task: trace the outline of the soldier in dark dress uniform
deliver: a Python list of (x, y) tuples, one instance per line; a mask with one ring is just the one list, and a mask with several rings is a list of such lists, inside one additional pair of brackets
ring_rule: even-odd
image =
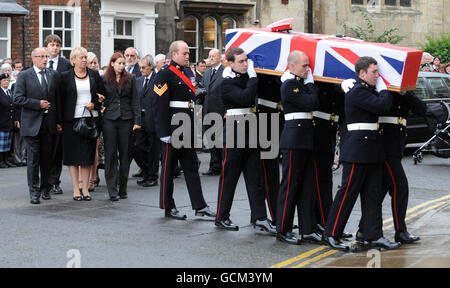
[(309, 57), (301, 51), (292, 51), (288, 58), (289, 71), (282, 76), (281, 96), (283, 105), (285, 122), (280, 141), (280, 149), (283, 156), (282, 169), (282, 179), (278, 196), (277, 219), (277, 239), (283, 242), (296, 245), (300, 242), (292, 231), (296, 204), (299, 208), (299, 231), (305, 241), (321, 242), (321, 236), (317, 233), (318, 229), (315, 223), (314, 197), (312, 187), (312, 174), (306, 171), (312, 170), (313, 132), (313, 111), (318, 108), (319, 101), (311, 70), (309, 66)]
[(383, 237), (382, 228), (382, 216), (381, 212), (383, 196), (381, 192), (382, 168), (381, 164), (385, 159), (382, 140), (378, 127), (378, 116), (384, 114), (392, 107), (392, 97), (379, 74), (376, 60), (370, 57), (361, 57), (354, 66), (358, 78), (355, 85), (345, 96), (345, 113), (348, 131), (342, 149), (341, 158), (343, 166), (342, 184), (335, 197), (328, 217), (324, 234), (324, 240), (333, 248), (346, 251), (348, 247), (339, 240), (342, 234), (358, 195), (361, 195), (364, 237), (370, 247), (389, 249), (399, 248), (400, 243), (393, 243)]
[[(189, 63), (189, 49), (187, 44), (182, 41), (176, 41), (171, 44), (170, 49), (172, 60), (168, 66), (157, 73), (153, 87), (155, 108), (154, 109), (156, 133), (163, 143), (162, 148), (162, 167), (160, 179), (161, 183), (160, 188), (160, 208), (165, 210), (165, 216), (171, 218), (181, 220), (186, 219), (186, 215), (177, 209), (173, 197), (173, 180), (177, 162), (180, 161), (184, 174), (192, 206), (197, 216), (205, 216), (215, 218), (216, 215), (210, 210), (204, 199), (198, 172), (198, 163), (193, 141), (194, 113), (194, 105), (196, 94), (196, 90), (190, 79), (184, 74), (185, 68)], [(174, 147), (173, 143), (172, 134), (181, 124), (175, 125), (171, 125), (172, 117), (178, 113), (183, 113), (188, 116), (191, 121), (190, 125), (191, 131), (188, 145), (178, 148)], [(185, 137), (190, 131), (183, 131)]]

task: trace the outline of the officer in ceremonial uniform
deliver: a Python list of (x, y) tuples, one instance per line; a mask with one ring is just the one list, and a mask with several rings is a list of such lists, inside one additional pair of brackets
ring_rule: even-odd
[[(190, 128), (193, 130), (194, 124), (194, 114), (195, 88), (190, 79), (184, 75), (184, 68), (189, 64), (189, 49), (187, 44), (183, 41), (175, 41), (170, 45), (169, 52), (172, 57), (171, 63), (164, 69), (157, 73), (153, 86), (155, 107), (154, 111), (155, 115), (155, 126), (157, 135), (163, 143), (162, 150), (162, 166), (160, 179), (161, 183), (160, 188), (160, 208), (165, 210), (165, 216), (167, 217), (181, 220), (186, 219), (186, 215), (176, 209), (175, 202), (173, 198), (173, 180), (176, 166), (178, 161), (180, 161), (184, 174), (192, 206), (196, 210), (195, 215), (215, 218), (215, 214), (209, 209), (203, 197), (199, 174), (198, 173), (198, 164), (193, 141), (194, 137), (193, 131), (190, 132), (189, 147), (176, 148), (170, 143), (172, 142), (171, 135), (181, 125), (171, 125), (171, 119), (177, 113), (183, 113), (191, 118)], [(183, 131), (183, 136), (190, 131)]]
[(307, 179), (305, 175), (312, 175), (305, 172), (312, 169), (313, 131), (313, 111), (318, 108), (319, 101), (311, 70), (309, 66), (309, 57), (301, 51), (294, 51), (289, 54), (288, 59), (289, 70), (282, 77), (281, 96), (283, 105), (285, 122), (280, 141), (280, 148), (282, 155), (282, 179), (278, 197), (277, 218), (276, 222), (277, 228), (277, 239), (283, 242), (296, 245), (300, 243), (298, 239), (292, 232), (296, 204), (299, 208), (299, 230), (303, 240), (310, 242), (320, 242), (321, 238), (314, 220), (314, 197), (312, 187), (312, 178)]
[[(215, 225), (223, 229), (236, 231), (240, 228), (230, 220), (230, 212), (239, 176), (243, 173), (246, 185), (251, 211), (251, 222), (255, 228), (272, 234), (276, 233), (275, 227), (268, 221), (264, 199), (264, 191), (262, 185), (262, 175), (259, 148), (250, 146), (250, 131), (250, 121), (256, 121), (255, 105), (258, 81), (252, 62), (247, 60), (247, 56), (242, 48), (231, 48), (226, 55), (227, 61), (231, 64), (223, 71), (222, 95), (223, 103), (226, 110), (224, 132), (224, 142), (222, 171), (219, 182), (218, 193), (217, 216)], [(238, 125), (245, 125), (245, 135), (238, 134)], [(227, 139), (227, 129), (234, 129), (228, 133), (235, 135), (233, 141)], [(237, 143), (245, 139), (244, 147), (240, 148)]]
[(402, 244), (391, 242), (383, 237), (382, 228), (382, 204), (383, 196), (381, 192), (382, 172), (381, 164), (384, 160), (383, 144), (378, 127), (378, 116), (384, 114), (392, 107), (392, 97), (379, 74), (376, 60), (371, 57), (361, 57), (356, 63), (355, 68), (357, 79), (355, 86), (345, 95), (345, 113), (348, 131), (341, 152), (341, 158), (343, 166), (342, 184), (335, 197), (328, 217), (324, 234), (324, 240), (333, 248), (340, 250), (347, 251), (348, 247), (340, 241), (342, 234), (358, 195), (361, 194), (361, 201), (363, 220), (364, 239), (370, 247), (376, 248), (393, 249), (397, 248)]
[[(384, 150), (386, 155), (386, 160), (383, 164), (383, 184), (382, 188), (383, 198), (389, 190), (391, 198), (391, 203), (393, 219), (395, 231), (395, 241), (408, 244), (421, 240), (420, 238), (409, 233), (406, 227), (405, 219), (407, 208), (409, 191), (407, 178), (404, 171), (401, 161), (404, 154), (404, 149), (406, 142), (406, 132), (407, 118), (409, 111), (419, 115), (424, 115), (427, 108), (425, 102), (415, 95), (414, 91), (409, 91), (403, 94), (393, 93), (393, 105), (389, 112), (379, 117), (380, 128), (383, 141)], [(364, 239), (362, 228), (363, 219), (361, 219), (360, 228), (355, 238), (359, 241)]]
[[(334, 159), (336, 143), (336, 135), (341, 107), (343, 103), (344, 94), (338, 85), (320, 82), (315, 84), (318, 89), (319, 105), (318, 110), (313, 112), (314, 120), (314, 128), (313, 169), (306, 172), (313, 174), (313, 189), (316, 200), (316, 218), (319, 229), (323, 232), (333, 199), (332, 198), (332, 166)], [(353, 236), (345, 234), (345, 236)]]
[[(267, 114), (267, 122), (265, 123), (267, 128), (267, 139), (271, 139), (275, 137), (280, 137), (283, 125), (284, 125), (283, 112), (280, 90), (281, 82), (279, 77), (262, 74), (258, 75), (257, 106), (258, 115), (262, 113)], [(263, 183), (266, 201), (272, 222), (275, 226), (277, 211), (277, 203), (280, 179), (279, 165), (280, 161), (279, 152), (276, 157), (272, 159), (265, 159), (261, 158), (261, 163), (263, 170)], [(275, 131), (272, 131), (272, 127), (271, 123), (275, 114), (278, 114), (278, 132), (275, 136)], [(262, 122), (261, 116), (258, 120), (258, 124), (261, 126)], [(261, 149), (270, 150), (266, 148), (261, 147)]]

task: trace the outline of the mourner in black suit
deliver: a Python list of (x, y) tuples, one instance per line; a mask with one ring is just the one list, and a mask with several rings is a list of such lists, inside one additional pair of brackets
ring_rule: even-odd
[[(250, 220), (253, 227), (271, 234), (276, 234), (276, 229), (267, 218), (262, 180), (262, 171), (258, 146), (250, 143), (257, 135), (250, 136), (250, 121), (257, 125), (257, 118), (255, 112), (255, 105), (258, 80), (252, 62), (248, 61), (246, 53), (240, 48), (231, 48), (226, 56), (230, 66), (224, 69), (221, 93), (226, 113), (226, 119), (223, 132), (224, 145), (223, 154), (223, 165), (218, 187), (217, 217), (214, 225), (224, 229), (236, 231), (240, 228), (230, 220), (230, 213), (237, 184), (241, 174), (244, 175), (251, 212)], [(245, 134), (237, 133), (242, 130), (237, 125), (245, 125)], [(234, 135), (233, 140), (227, 138), (227, 130)], [(253, 126), (252, 134), (257, 129)], [(243, 147), (237, 143), (244, 143)]]
[[(94, 163), (97, 138), (89, 138), (78, 134), (73, 131), (75, 124), (83, 118), (88, 124), (95, 123), (97, 128), (99, 125), (99, 112), (101, 109), (101, 105), (100, 101), (104, 100), (105, 89), (103, 81), (98, 72), (87, 68), (87, 52), (85, 48), (76, 47), (71, 51), (71, 58), (74, 68), (61, 74), (61, 106), (63, 133), (63, 164), (69, 166), (69, 171), (72, 179), (73, 189), (73, 199), (77, 201), (84, 200), (91, 200), (88, 189), (91, 167)], [(82, 179), (82, 192), (79, 188), (79, 180)], [(99, 102), (99, 94), (101, 98)]]
[(345, 113), (348, 131), (341, 152), (341, 159), (343, 166), (342, 184), (335, 197), (328, 217), (324, 234), (324, 240), (333, 248), (346, 251), (348, 247), (338, 240), (342, 234), (358, 195), (361, 195), (361, 199), (364, 239), (370, 247), (377, 247), (387, 249), (394, 249), (399, 247), (401, 243), (393, 243), (383, 237), (382, 228), (382, 215), (381, 210), (383, 195), (381, 191), (382, 175), (382, 168), (381, 163), (385, 161), (385, 155), (378, 125), (378, 116), (384, 114), (392, 107), (392, 97), (379, 74), (376, 60), (370, 57), (361, 57), (356, 63), (355, 68), (357, 79), (355, 86), (345, 95)]
[(154, 119), (154, 111), (153, 87), (156, 74), (154, 71), (155, 64), (151, 55), (146, 55), (139, 61), (142, 77), (137, 79), (137, 87), (140, 100), (142, 124), (142, 129), (135, 130), (135, 135), (133, 151), (133, 158), (141, 169), (143, 175), (143, 179), (137, 181), (138, 184), (147, 187), (157, 186), (158, 182), (158, 174), (161, 145), (160, 141), (156, 134)]
[[(378, 118), (383, 142), (384, 151), (386, 155), (386, 161), (382, 164), (383, 168), (383, 178), (382, 193), (383, 197), (389, 192), (391, 199), (391, 204), (395, 233), (395, 241), (403, 243), (412, 243), (420, 240), (420, 238), (409, 233), (407, 230), (405, 219), (408, 203), (409, 190), (407, 178), (402, 165), (401, 160), (404, 154), (404, 148), (406, 144), (406, 132), (407, 118), (410, 111), (419, 115), (424, 115), (427, 108), (425, 102), (415, 95), (414, 91), (409, 91), (403, 94), (391, 93), (393, 97), (392, 107), (389, 111)], [(358, 232), (356, 236), (359, 241), (364, 240), (363, 226), (364, 220), (361, 219)]]
[(312, 161), (313, 139), (313, 117), (312, 112), (318, 107), (319, 101), (311, 70), (309, 66), (309, 57), (301, 51), (292, 51), (288, 58), (289, 71), (282, 76), (281, 97), (283, 105), (285, 122), (280, 141), (280, 149), (283, 157), (282, 168), (282, 179), (278, 196), (277, 221), (277, 240), (295, 245), (301, 243), (292, 232), (296, 204), (299, 208), (299, 229), (303, 240), (319, 243), (321, 238), (314, 220), (314, 197), (312, 189), (312, 175), (306, 172), (313, 169)]
[(16, 121), (12, 95), (13, 95), (10, 89), (8, 89), (10, 82), (10, 78), (8, 74), (0, 74), (0, 168), (17, 167), (13, 163), (8, 162), (8, 155), (11, 148), (11, 144), (14, 122)]
[[(202, 191), (200, 179), (198, 172), (198, 163), (193, 141), (194, 119), (195, 88), (192, 82), (185, 74), (185, 68), (189, 62), (189, 49), (187, 44), (182, 41), (175, 41), (170, 45), (169, 52), (172, 57), (172, 61), (168, 66), (157, 73), (153, 87), (153, 98), (155, 102), (154, 113), (155, 111), (155, 126), (158, 137), (164, 142), (162, 146), (162, 166), (160, 179), (160, 208), (165, 210), (165, 216), (171, 218), (182, 220), (187, 218), (185, 214), (176, 209), (175, 201), (173, 198), (173, 180), (177, 162), (180, 161), (184, 174), (191, 202), (192, 208), (196, 210), (195, 214), (200, 216), (215, 217), (205, 202)], [(173, 132), (182, 125), (171, 125), (172, 117), (177, 113), (182, 113), (189, 117), (191, 130), (190, 138), (184, 140), (189, 143), (178, 148), (174, 147), (171, 137)], [(184, 133), (182, 137), (188, 137)], [(190, 131), (182, 131), (186, 133)]]
[[(47, 61), (47, 53), (45, 49), (37, 48), (32, 53), (33, 67), (21, 72), (16, 83), (14, 94), (14, 104), (22, 108), (21, 119), (21, 134), (26, 142), (28, 159), (27, 162), (27, 174), (29, 190), (32, 204), (40, 204), (40, 195), (45, 200), (51, 199), (49, 192), (51, 188), (51, 184), (49, 181), (49, 173), (53, 163), (54, 144), (58, 126), (58, 130), (61, 130), (60, 121), (57, 111), (59, 104), (59, 99), (60, 76), (58, 72), (50, 69), (46, 69)], [(41, 172), (41, 176), (39, 178), (39, 168)]]
[(126, 61), (126, 71), (131, 74), (135, 75), (136, 79), (137, 78), (142, 76), (140, 69), (140, 67), (138, 61), (138, 56), (137, 51), (134, 47), (130, 47), (125, 50), (125, 54), (124, 54)]
[[(202, 103), (204, 115), (208, 113), (217, 113), (223, 117), (225, 112), (223, 101), (221, 95), (221, 85), (223, 81), (222, 73), (223, 75), (224, 66), (221, 62), (220, 53), (219, 49), (214, 49), (209, 52), (209, 57), (211, 68), (204, 72), (203, 85), (206, 91), (206, 94)], [(211, 155), (210, 160), (209, 170), (202, 175), (220, 175), (222, 160), (222, 149), (215, 147), (208, 147)], [(210, 125), (205, 125), (205, 129), (209, 129)]]
[(105, 152), (105, 175), (109, 196), (112, 201), (116, 201), (127, 198), (127, 185), (129, 170), (131, 162), (132, 132), (141, 128), (141, 114), (140, 101), (137, 90), (136, 79), (133, 75), (125, 71), (125, 58), (121, 53), (117, 52), (112, 55), (108, 69), (105, 74), (105, 80), (106, 99), (104, 103), (103, 129)]
[[(62, 43), (61, 39), (58, 35), (54, 34), (49, 34), (44, 40), (44, 47), (48, 53), (49, 57), (47, 64), (47, 69), (51, 69), (60, 73), (73, 69), (70, 61), (60, 56), (61, 49)], [(50, 176), (50, 183), (52, 184), (52, 188), (51, 192), (55, 194), (62, 194), (63, 192), (59, 185), (61, 181), (60, 182), (60, 177), (62, 169), (62, 145), (63, 147), (61, 133), (58, 133), (55, 142), (55, 158), (51, 169)], [(61, 95), (62, 98), (65, 95)]]

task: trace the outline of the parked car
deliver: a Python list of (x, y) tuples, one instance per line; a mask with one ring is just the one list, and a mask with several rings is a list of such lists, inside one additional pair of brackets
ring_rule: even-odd
[[(431, 103), (437, 103), (442, 100), (450, 104), (450, 75), (432, 72), (419, 72), (415, 93), (428, 104)], [(427, 127), (425, 117), (411, 114), (408, 118), (407, 127), (407, 142), (408, 146), (415, 146), (416, 143), (423, 143), (433, 136), (433, 132)]]

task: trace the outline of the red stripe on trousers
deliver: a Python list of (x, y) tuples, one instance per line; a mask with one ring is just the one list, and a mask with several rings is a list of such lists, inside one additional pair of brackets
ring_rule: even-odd
[(222, 196), (224, 181), (224, 173), (225, 167), (227, 156), (227, 145), (225, 145), (225, 154), (223, 163), (222, 172), (222, 177), (221, 190), (219, 198), (218, 209), (216, 219), (219, 220), (220, 209), (221, 205)]
[(291, 171), (291, 164), (292, 154), (292, 150), (290, 150), (289, 168), (288, 177), (287, 193), (286, 194), (285, 204), (283, 214), (281, 226), (281, 232), (283, 232), (284, 221), (286, 209), (288, 196), (289, 192), (290, 185)]
[(317, 189), (318, 193), (318, 197), (320, 209), (323, 223), (323, 224), (325, 228), (326, 223), (325, 222), (323, 210), (322, 205), (320, 190), (319, 182), (318, 177), (317, 165), (317, 161), (314, 161), (315, 170), (316, 180)]
[(352, 178), (354, 170), (354, 168), (355, 164), (353, 162), (351, 173), (349, 179), (349, 181), (346, 188), (346, 192), (345, 193), (339, 209), (334, 226), (332, 234), (332, 237), (335, 237), (335, 231), (337, 223), (339, 219), (340, 213), (344, 202), (347, 194), (348, 192), (349, 187), (351, 183)]
[(269, 193), (267, 179), (267, 174), (264, 160), (261, 160), (262, 162), (264, 174), (265, 184), (266, 187), (267, 201), (269, 209), (272, 219), (272, 220), (274, 219), (271, 207)]
[(394, 177), (393, 176), (391, 169), (387, 161), (386, 160), (386, 165), (390, 174), (394, 188), (394, 196), (393, 194), (394, 202), (394, 218), (395, 216), (397, 231), (399, 228), (399, 227), (396, 203), (397, 199), (396, 200), (397, 193), (397, 189)]
[(167, 143), (166, 149), (166, 153), (164, 169), (163, 184), (163, 209), (165, 209), (165, 188), (166, 180), (165, 182), (166, 174), (167, 162), (168, 152), (169, 144)]

